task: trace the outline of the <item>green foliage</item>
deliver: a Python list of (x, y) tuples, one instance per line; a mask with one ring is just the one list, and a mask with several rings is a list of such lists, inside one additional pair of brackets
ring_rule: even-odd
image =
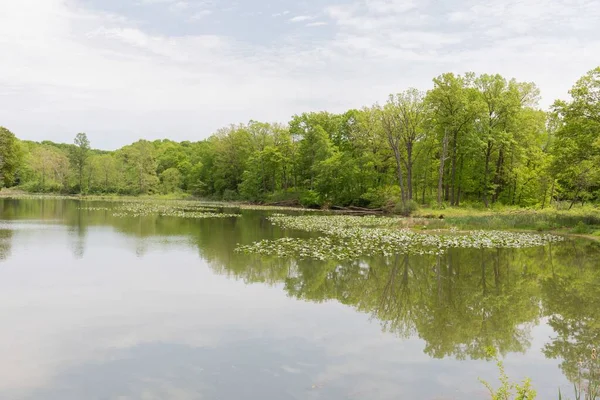
[(554, 117), (557, 126), (553, 146), (553, 157), (552, 168), (562, 188), (560, 196), (571, 200), (571, 207), (576, 200), (584, 202), (594, 198), (597, 200), (597, 193), (600, 186), (600, 137), (600, 66), (581, 78), (570, 91), (572, 99), (570, 102), (560, 101), (555, 102), (553, 107)]
[(84, 171), (91, 147), (90, 148), (90, 143), (85, 133), (78, 133), (75, 138), (74, 141), (75, 146), (71, 147), (70, 155), (71, 163), (73, 164), (73, 168), (76, 172), (78, 177), (78, 189), (80, 193), (83, 192), (83, 177)]
[(13, 185), (15, 181), (17, 171), (21, 164), (22, 160), (22, 151), (18, 141), (14, 134), (4, 127), (0, 126), (0, 189), (4, 186), (9, 187)]
[(361, 197), (365, 204), (372, 208), (381, 208), (388, 211), (392, 211), (401, 200), (401, 196), (399, 188), (397, 186), (389, 185), (379, 187), (377, 188), (371, 188), (365, 193)]
[(591, 231), (590, 227), (586, 225), (583, 221), (579, 221), (571, 231), (572, 233), (579, 234), (586, 234), (591, 232)]
[(495, 348), (488, 348), (487, 351), (489, 357), (495, 360), (499, 373), (500, 386), (496, 389), (488, 382), (481, 379), (479, 380), (488, 390), (492, 400), (532, 400), (536, 398), (537, 392), (532, 388), (530, 379), (526, 379), (521, 383), (515, 383), (511, 382), (505, 371), (504, 364), (499, 358)]
[[(169, 140), (139, 141), (112, 152), (92, 150), (86, 134), (78, 133), (73, 144), (20, 142), (5, 128), (0, 131), (0, 171), (4, 187), (15, 184), (28, 191), (100, 194), (123, 194), (186, 193), (207, 198), (300, 204), (312, 207), (347, 206), (369, 207), (407, 215), (416, 210), (416, 205), (444, 207), (466, 205), (496, 209), (503, 206), (538, 208), (569, 208), (600, 202), (600, 68), (595, 68), (574, 84), (569, 101), (557, 101), (548, 114), (537, 107), (539, 92), (533, 83), (509, 80), (499, 75), (443, 74), (433, 79), (433, 86), (427, 93), (412, 88), (390, 96), (384, 104), (350, 110), (340, 114), (313, 112), (294, 115), (287, 125), (254, 121), (222, 128), (205, 140), (179, 143)], [(552, 221), (530, 221), (534, 230), (554, 229)]]
[(181, 180), (181, 174), (177, 168), (172, 167), (165, 170), (160, 174), (161, 188), (161, 193), (165, 194), (172, 193), (178, 191), (180, 186)]
[(300, 204), (305, 207), (310, 208), (319, 208), (322, 204), (322, 200), (321, 200), (319, 195), (316, 191), (310, 190), (306, 190), (301, 193), (300, 198)]
[(445, 215), (445, 220), (448, 224), (465, 229), (506, 229), (535, 230), (542, 231), (569, 228), (580, 229), (582, 232), (571, 232), (576, 233), (587, 233), (600, 227), (600, 210), (589, 208), (566, 211), (546, 210), (497, 210), (493, 212), (483, 212), (476, 210), (465, 210), (465, 212), (457, 213), (452, 209), (444, 210)]
[(415, 212), (419, 209), (419, 204), (412, 200), (408, 200), (410, 201), (401, 202), (397, 203), (395, 209), (394, 207), (394, 211), (397, 215), (398, 214), (406, 216), (409, 216)]
[(300, 205), (300, 198), (302, 194), (301, 190), (294, 188), (290, 188), (288, 189), (284, 189), (278, 190), (274, 192), (267, 197), (266, 202), (271, 203), (283, 203), (291, 205)]

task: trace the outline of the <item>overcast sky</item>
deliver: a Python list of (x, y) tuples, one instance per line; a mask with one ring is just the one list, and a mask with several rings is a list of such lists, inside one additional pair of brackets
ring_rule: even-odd
[(600, 63), (600, 6), (597, 0), (447, 0), (303, 0), (0, 0), (0, 122), (21, 138), (72, 142), (76, 132), (86, 131), (94, 147), (113, 149), (141, 138), (169, 138), (177, 140), (201, 140), (221, 126), (251, 120), (286, 122), (295, 113), (319, 110), (338, 112), (385, 100), (388, 94), (410, 88), (429, 89), (433, 77), (444, 72), (498, 73), (524, 81), (535, 81), (541, 89), (543, 108), (557, 98), (565, 98), (574, 81)]

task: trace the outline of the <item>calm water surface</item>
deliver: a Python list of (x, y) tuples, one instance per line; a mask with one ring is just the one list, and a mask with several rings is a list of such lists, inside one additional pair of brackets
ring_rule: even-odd
[(242, 211), (242, 218), (199, 220), (152, 216), (132, 218), (114, 217), (111, 210), (81, 210), (85, 207), (113, 207), (112, 203), (81, 203), (70, 200), (0, 200), (0, 399), (63, 400), (100, 399), (247, 399), (252, 400), (323, 399), (439, 399), (488, 398), (478, 378), (493, 380), (498, 375), (494, 364), (485, 360), (485, 346), (494, 346), (503, 354), (508, 375), (515, 379), (531, 377), (541, 399), (557, 398), (558, 387), (569, 394), (581, 359), (587, 369), (592, 349), (600, 344), (600, 244), (588, 241), (572, 241), (524, 250), (454, 250), (443, 256), (403, 256), (344, 263), (262, 259), (234, 253), (235, 244), (302, 233), (282, 230), (265, 221), (266, 212)]

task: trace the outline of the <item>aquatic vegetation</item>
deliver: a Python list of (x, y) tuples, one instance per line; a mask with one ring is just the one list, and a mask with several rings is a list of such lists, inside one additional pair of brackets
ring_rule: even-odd
[(320, 215), (294, 216), (279, 214), (275, 214), (268, 218), (273, 224), (288, 229), (295, 229), (305, 231), (309, 231), (320, 232), (328, 234), (335, 234), (332, 230), (363, 227), (382, 227), (386, 226), (393, 227), (403, 227), (403, 219), (395, 217), (363, 216), (337, 215), (328, 215), (324, 216)]
[(239, 204), (239, 208), (243, 210), (247, 210), (270, 211), (291, 211), (314, 212), (322, 212), (328, 210), (318, 209), (312, 209), (299, 207), (279, 206), (264, 205), (248, 204)]
[(118, 217), (136, 217), (152, 215), (186, 218), (222, 218), (239, 217), (239, 214), (234, 214), (220, 213), (217, 208), (185, 202), (170, 202), (166, 203), (150, 202), (128, 202), (114, 208), (113, 216)]
[(375, 256), (390, 256), (398, 254), (443, 254), (448, 248), (518, 248), (542, 246), (548, 243), (563, 240), (560, 236), (545, 234), (517, 233), (500, 231), (476, 231), (465, 233), (458, 233), (454, 231), (447, 233), (428, 233), (416, 232), (402, 227), (402, 219), (390, 217), (322, 216), (299, 216), (295, 217), (278, 214), (268, 218), (274, 224), (289, 229), (320, 233), (324, 236), (306, 239), (287, 237), (274, 240), (265, 240), (237, 247), (236, 251), (249, 254), (272, 255), (280, 257), (295, 257), (322, 260), (347, 260)]

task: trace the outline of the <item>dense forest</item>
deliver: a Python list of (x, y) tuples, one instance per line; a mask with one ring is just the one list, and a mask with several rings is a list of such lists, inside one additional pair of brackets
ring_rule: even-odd
[(570, 91), (570, 101), (556, 101), (548, 112), (538, 108), (539, 92), (535, 84), (506, 79), (499, 75), (445, 74), (433, 79), (433, 87), (427, 92), (411, 89), (390, 96), (385, 103), (343, 113), (313, 112), (295, 115), (287, 125), (254, 121), (221, 129), (208, 138), (197, 142), (152, 141), (140, 140), (115, 151), (93, 150), (85, 133), (78, 133), (73, 144), (20, 141), (7, 128), (0, 128), (0, 185), (36, 192), (132, 195), (186, 193), (205, 198), (273, 203), (300, 204), (310, 207), (338, 205), (393, 209), (404, 213), (420, 205), (438, 206), (466, 204), (532, 206), (544, 208), (554, 201), (570, 204), (600, 201), (600, 70), (599, 66), (578, 80)]

